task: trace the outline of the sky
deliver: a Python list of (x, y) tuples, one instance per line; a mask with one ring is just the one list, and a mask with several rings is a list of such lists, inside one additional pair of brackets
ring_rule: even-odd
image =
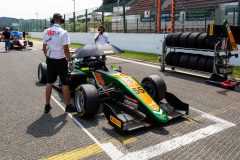
[[(73, 12), (74, 8), (74, 4), (73, 0), (5, 0), (2, 2), (4, 0), (1, 0), (0, 5), (4, 3), (4, 7), (1, 6), (0, 13), (0, 17), (10, 17), (28, 19), (34, 19), (38, 18), (36, 13), (38, 13), (38, 17), (39, 19), (50, 18), (53, 14), (57, 12), (62, 14), (67, 13)], [(76, 11), (84, 10), (84, 9), (96, 7), (101, 5), (102, 1), (103, 0), (75, 0), (76, 6)]]

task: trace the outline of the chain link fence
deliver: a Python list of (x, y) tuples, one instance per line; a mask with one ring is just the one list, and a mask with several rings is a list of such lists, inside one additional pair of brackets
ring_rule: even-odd
[[(63, 14), (65, 22), (62, 26), (69, 32), (97, 32), (98, 26), (103, 24), (108, 32), (125, 33), (156, 33), (157, 31), (158, 4), (159, 0), (124, 0), (117, 3), (115, 3), (85, 10)], [(230, 24), (234, 26), (239, 25), (240, 21), (239, 16), (239, 4), (238, 0), (215, 0), (191, 2), (187, 0), (175, 0), (174, 25), (174, 32), (182, 31), (187, 32), (197, 31), (202, 32), (206, 32), (208, 24), (218, 23), (220, 24), (224, 19), (228, 20)], [(42, 19), (23, 20), (19, 22), (18, 28), (20, 31), (33, 32), (42, 32), (45, 28), (50, 27), (50, 18)], [(170, 29), (172, 13), (172, 0), (161, 0), (161, 25), (160, 33), (169, 33)], [(225, 3), (229, 1), (230, 3)]]

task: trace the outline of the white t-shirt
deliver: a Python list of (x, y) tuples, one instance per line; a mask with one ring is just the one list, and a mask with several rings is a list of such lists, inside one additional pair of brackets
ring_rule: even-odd
[(66, 31), (58, 24), (54, 24), (53, 26), (49, 28), (44, 31), (43, 42), (45, 44), (47, 44), (48, 48), (47, 58), (48, 57), (52, 59), (61, 59), (65, 57), (64, 53), (64, 49), (63, 46), (66, 45), (70, 44), (70, 39), (67, 31)]
[[(105, 33), (101, 34), (97, 33), (95, 36), (95, 39), (98, 37), (97, 41), (95, 42), (98, 44), (105, 44), (109, 42), (109, 39), (108, 34)], [(99, 37), (97, 36), (99, 35)]]

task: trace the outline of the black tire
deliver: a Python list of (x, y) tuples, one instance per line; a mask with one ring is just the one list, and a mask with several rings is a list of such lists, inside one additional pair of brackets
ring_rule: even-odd
[(215, 43), (217, 43), (216, 40), (216, 38), (212, 36), (208, 36), (206, 39), (206, 49), (214, 50), (215, 46)]
[(47, 82), (47, 64), (45, 62), (41, 62), (38, 67), (38, 79), (41, 84), (46, 84)]
[(152, 76), (145, 77), (142, 81), (142, 83), (141, 83), (144, 88), (148, 93), (155, 101), (156, 102), (158, 103), (165, 98), (165, 93), (167, 90), (167, 89), (166, 85), (164, 81), (160, 76), (156, 75), (150, 75)]
[(201, 55), (195, 54), (191, 54), (189, 59), (188, 68), (191, 69), (195, 69), (193, 70), (197, 69), (199, 59)]
[(181, 57), (181, 55), (184, 53), (178, 52), (174, 52), (174, 54), (172, 56), (172, 66), (174, 66), (178, 67), (180, 65), (179, 61)]
[(173, 47), (180, 47), (179, 40), (179, 39), (182, 34), (182, 32), (178, 32), (173, 34), (171, 39), (171, 43)]
[(213, 71), (213, 65), (214, 61), (213, 57), (211, 57), (209, 56), (207, 61), (206, 64), (206, 71), (212, 73)]
[(86, 84), (85, 84), (77, 87), (74, 94), (74, 100), (75, 106), (77, 110), (78, 114), (79, 112), (80, 117), (85, 118), (92, 118), (98, 113), (99, 109), (100, 101), (97, 89), (96, 88), (94, 85)]
[(197, 46), (197, 42), (198, 36), (201, 34), (197, 32), (193, 32), (195, 33), (191, 33), (188, 38), (188, 40), (187, 47), (190, 48), (196, 48)]
[(168, 65), (172, 65), (172, 57), (174, 54), (174, 52), (170, 52), (166, 55), (165, 60), (166, 64)]
[(172, 36), (174, 34), (170, 33), (166, 36), (166, 45), (168, 46), (172, 46), (172, 44), (171, 42)]
[(185, 32), (187, 33), (184, 33), (180, 36), (179, 41), (180, 48), (181, 47), (187, 48), (188, 38), (191, 33), (189, 32)]
[(206, 45), (207, 33), (202, 33), (198, 36), (197, 41), (197, 48), (200, 49), (206, 49)]
[(197, 69), (200, 71), (206, 71), (206, 65), (208, 58), (209, 57), (205, 56), (201, 55), (198, 62)]
[(188, 66), (190, 55), (186, 53), (185, 53), (183, 54), (182, 54), (179, 60), (179, 66), (183, 68), (187, 68)]

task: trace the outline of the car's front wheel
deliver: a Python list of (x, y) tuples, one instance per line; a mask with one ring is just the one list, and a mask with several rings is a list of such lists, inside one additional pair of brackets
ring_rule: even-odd
[(45, 62), (41, 62), (38, 67), (38, 79), (41, 84), (46, 84), (47, 82), (47, 64)]
[(156, 75), (153, 75), (146, 77), (143, 79), (141, 84), (148, 93), (155, 101), (156, 102), (158, 103), (165, 98), (165, 93), (167, 90), (167, 89), (166, 85), (164, 81), (160, 76)]
[(96, 88), (94, 85), (86, 84), (85, 84), (77, 87), (75, 91), (74, 98), (75, 108), (76, 106), (77, 111), (82, 118), (91, 118), (95, 116), (98, 113), (99, 109), (100, 101), (97, 89)]

